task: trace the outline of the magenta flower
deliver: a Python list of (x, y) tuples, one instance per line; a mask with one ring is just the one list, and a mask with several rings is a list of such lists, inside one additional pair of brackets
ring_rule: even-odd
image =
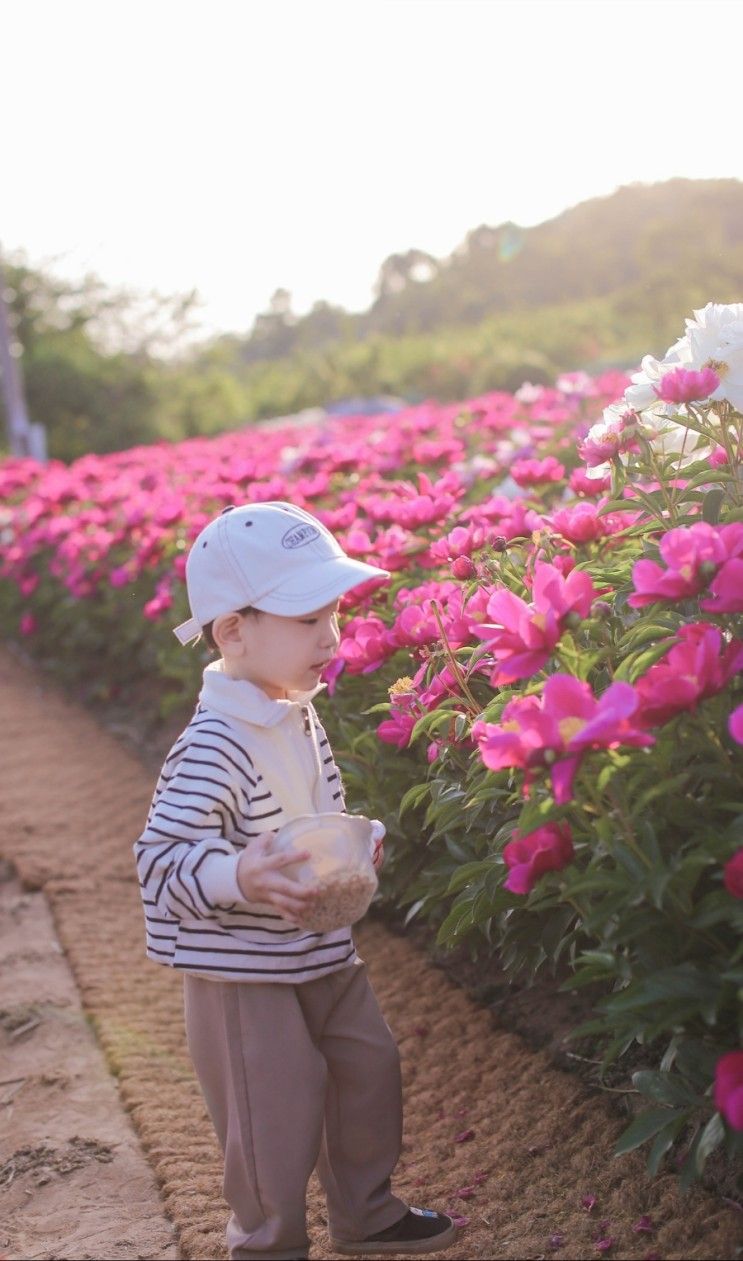
[(472, 580), (477, 574), (477, 570), (475, 565), (469, 556), (459, 556), (452, 562), (451, 571), (454, 578), (463, 581)]
[(490, 676), (492, 685), (500, 685), (531, 676), (545, 664), (560, 638), (571, 614), (581, 618), (588, 616), (595, 593), (591, 578), (582, 571), (573, 570), (566, 579), (555, 566), (537, 561), (534, 572), (531, 605), (506, 589), (497, 590), (488, 600), (487, 611), (489, 622), (473, 626), (474, 633), (485, 641), (497, 663)]
[(724, 447), (716, 446), (711, 453), (709, 457), (709, 461), (712, 466), (716, 468), (721, 467), (728, 463), (728, 454)]
[(664, 374), (658, 387), (653, 387), (657, 396), (664, 402), (680, 404), (708, 398), (720, 385), (720, 379), (716, 371), (708, 366), (698, 370), (689, 369), (679, 366)]
[(164, 614), (170, 610), (173, 604), (173, 600), (169, 579), (164, 579), (157, 583), (155, 596), (144, 605), (143, 614), (149, 620), (155, 621), (160, 619)]
[(698, 594), (708, 584), (720, 565), (743, 550), (743, 524), (737, 523), (717, 528), (700, 521), (690, 527), (678, 527), (665, 534), (660, 543), (660, 552), (666, 568), (649, 559), (640, 560), (634, 564), (632, 575), (636, 594), (629, 597), (628, 603), (636, 609), (660, 600), (677, 600)]
[(509, 874), (504, 884), (505, 888), (516, 894), (528, 894), (538, 880), (546, 871), (563, 869), (572, 859), (574, 853), (570, 828), (565, 824), (547, 824), (524, 836), (515, 830), (512, 840), (503, 849), (504, 860), (509, 869)]
[(743, 612), (743, 558), (733, 557), (723, 563), (710, 585), (711, 597), (700, 601), (700, 608), (711, 613), (736, 613)]
[(728, 729), (731, 736), (737, 743), (743, 745), (743, 704), (740, 704), (730, 715), (728, 721)]
[(743, 1131), (743, 1050), (728, 1052), (717, 1061), (715, 1072), (714, 1099), (715, 1106), (732, 1128), (737, 1131)]
[(530, 459), (522, 459), (514, 461), (509, 470), (511, 476), (518, 485), (523, 487), (558, 482), (564, 478), (565, 472), (564, 466), (553, 456), (548, 456), (542, 460)]
[(417, 719), (416, 715), (393, 708), (390, 717), (379, 724), (377, 728), (377, 737), (385, 743), (395, 744), (399, 749), (407, 748)]
[(743, 846), (726, 862), (724, 869), (724, 883), (727, 890), (732, 896), (738, 899), (743, 899)]
[(585, 439), (578, 445), (578, 454), (588, 468), (597, 468), (607, 463), (619, 454), (631, 448), (635, 443), (634, 426), (638, 418), (636, 413), (629, 408), (613, 405), (605, 410), (603, 418), (591, 427)]
[(38, 623), (34, 613), (27, 611), (21, 615), (19, 622), (19, 633), (25, 637), (31, 637), (38, 629)]
[(504, 708), (501, 725), (481, 721), (473, 724), (472, 737), (478, 744), (483, 763), (492, 771), (515, 766), (526, 771), (525, 790), (529, 785), (535, 769), (549, 764), (555, 801), (560, 805), (571, 799), (573, 780), (585, 752), (590, 749), (613, 748), (626, 744), (645, 747), (655, 741), (632, 721), (640, 701), (635, 688), (624, 682), (613, 683), (599, 699), (594, 696), (588, 684), (566, 674), (554, 674), (545, 682), (541, 698), (534, 696), (517, 698)]
[(337, 655), (344, 661), (349, 673), (369, 673), (377, 669), (391, 654), (394, 648), (390, 646), (387, 629), (382, 621), (377, 616), (351, 618), (343, 628), (343, 634)]
[(577, 544), (588, 542), (604, 536), (607, 532), (605, 518), (600, 517), (598, 507), (592, 503), (582, 501), (570, 507), (563, 508), (552, 514), (549, 519), (552, 529), (570, 542)]
[(699, 702), (721, 691), (736, 672), (743, 668), (743, 641), (735, 639), (726, 644), (720, 629), (708, 623), (692, 623), (679, 628), (678, 641), (665, 656), (636, 681), (635, 686), (641, 702), (640, 720), (643, 726), (651, 727), (663, 724), (680, 712), (695, 709)]
[(486, 530), (481, 526), (466, 527), (457, 525), (447, 535), (431, 544), (430, 551), (431, 558), (438, 562), (452, 560), (465, 557), (470, 557), (473, 550), (482, 547), (486, 539)]
[(576, 494), (584, 495), (591, 498), (595, 498), (611, 487), (611, 474), (601, 477), (589, 477), (583, 468), (577, 468), (570, 474), (569, 485), (570, 489)]

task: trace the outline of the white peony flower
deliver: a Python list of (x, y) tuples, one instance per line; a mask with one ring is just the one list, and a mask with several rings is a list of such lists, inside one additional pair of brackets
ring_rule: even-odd
[(674, 347), (670, 348), (663, 359), (659, 360), (650, 355), (644, 357), (641, 364), (641, 371), (632, 375), (631, 379), (633, 384), (625, 389), (624, 398), (627, 405), (637, 411), (642, 411), (659, 403), (655, 390), (665, 373), (686, 362), (676, 354), (683, 343), (677, 342)]
[(720, 386), (710, 397), (717, 401), (728, 401), (737, 411), (743, 411), (743, 303), (725, 304), (710, 303), (702, 309), (694, 311), (694, 320), (686, 319), (687, 332), (685, 339), (689, 346), (691, 367), (698, 369), (708, 366), (714, 368), (720, 378)]
[(677, 455), (682, 456), (677, 463), (677, 468), (682, 468), (709, 453), (713, 445), (675, 417), (662, 414), (660, 407), (650, 412), (646, 410), (643, 415), (643, 426), (650, 425), (643, 433), (654, 449), (663, 455)]

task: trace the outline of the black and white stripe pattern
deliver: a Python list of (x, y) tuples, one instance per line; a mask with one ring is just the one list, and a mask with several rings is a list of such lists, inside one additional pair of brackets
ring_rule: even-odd
[[(240, 853), (253, 837), (278, 828), (288, 819), (258, 769), (261, 746), (261, 728), (234, 720), (201, 704), (164, 761), (144, 830), (134, 847), (145, 913), (147, 954), (153, 961), (216, 979), (298, 983), (346, 966), (356, 958), (350, 928), (323, 934), (296, 929), (268, 907), (246, 903), (239, 897), (234, 870)], [(340, 777), (325, 734), (312, 709), (324, 782), (321, 786), (324, 810), (345, 809)], [(308, 728), (301, 706), (297, 705), (281, 721), (289, 726), (293, 748), (309, 784), (317, 773)]]

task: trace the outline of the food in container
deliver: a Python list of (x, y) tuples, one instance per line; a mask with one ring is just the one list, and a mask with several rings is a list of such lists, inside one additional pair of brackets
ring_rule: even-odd
[(310, 851), (312, 857), (281, 869), (284, 875), (303, 883), (317, 886), (317, 894), (308, 905), (302, 917), (302, 927), (312, 931), (327, 932), (350, 925), (364, 916), (378, 886), (372, 857), (384, 833), (384, 826), (378, 821), (372, 821), (362, 815), (329, 812), (295, 817), (275, 834), (272, 852)]

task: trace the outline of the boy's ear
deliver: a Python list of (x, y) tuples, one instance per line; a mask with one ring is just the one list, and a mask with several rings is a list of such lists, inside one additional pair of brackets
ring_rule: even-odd
[(238, 612), (219, 615), (214, 621), (212, 627), (212, 636), (218, 648), (222, 652), (241, 645), (240, 626), (242, 619)]

